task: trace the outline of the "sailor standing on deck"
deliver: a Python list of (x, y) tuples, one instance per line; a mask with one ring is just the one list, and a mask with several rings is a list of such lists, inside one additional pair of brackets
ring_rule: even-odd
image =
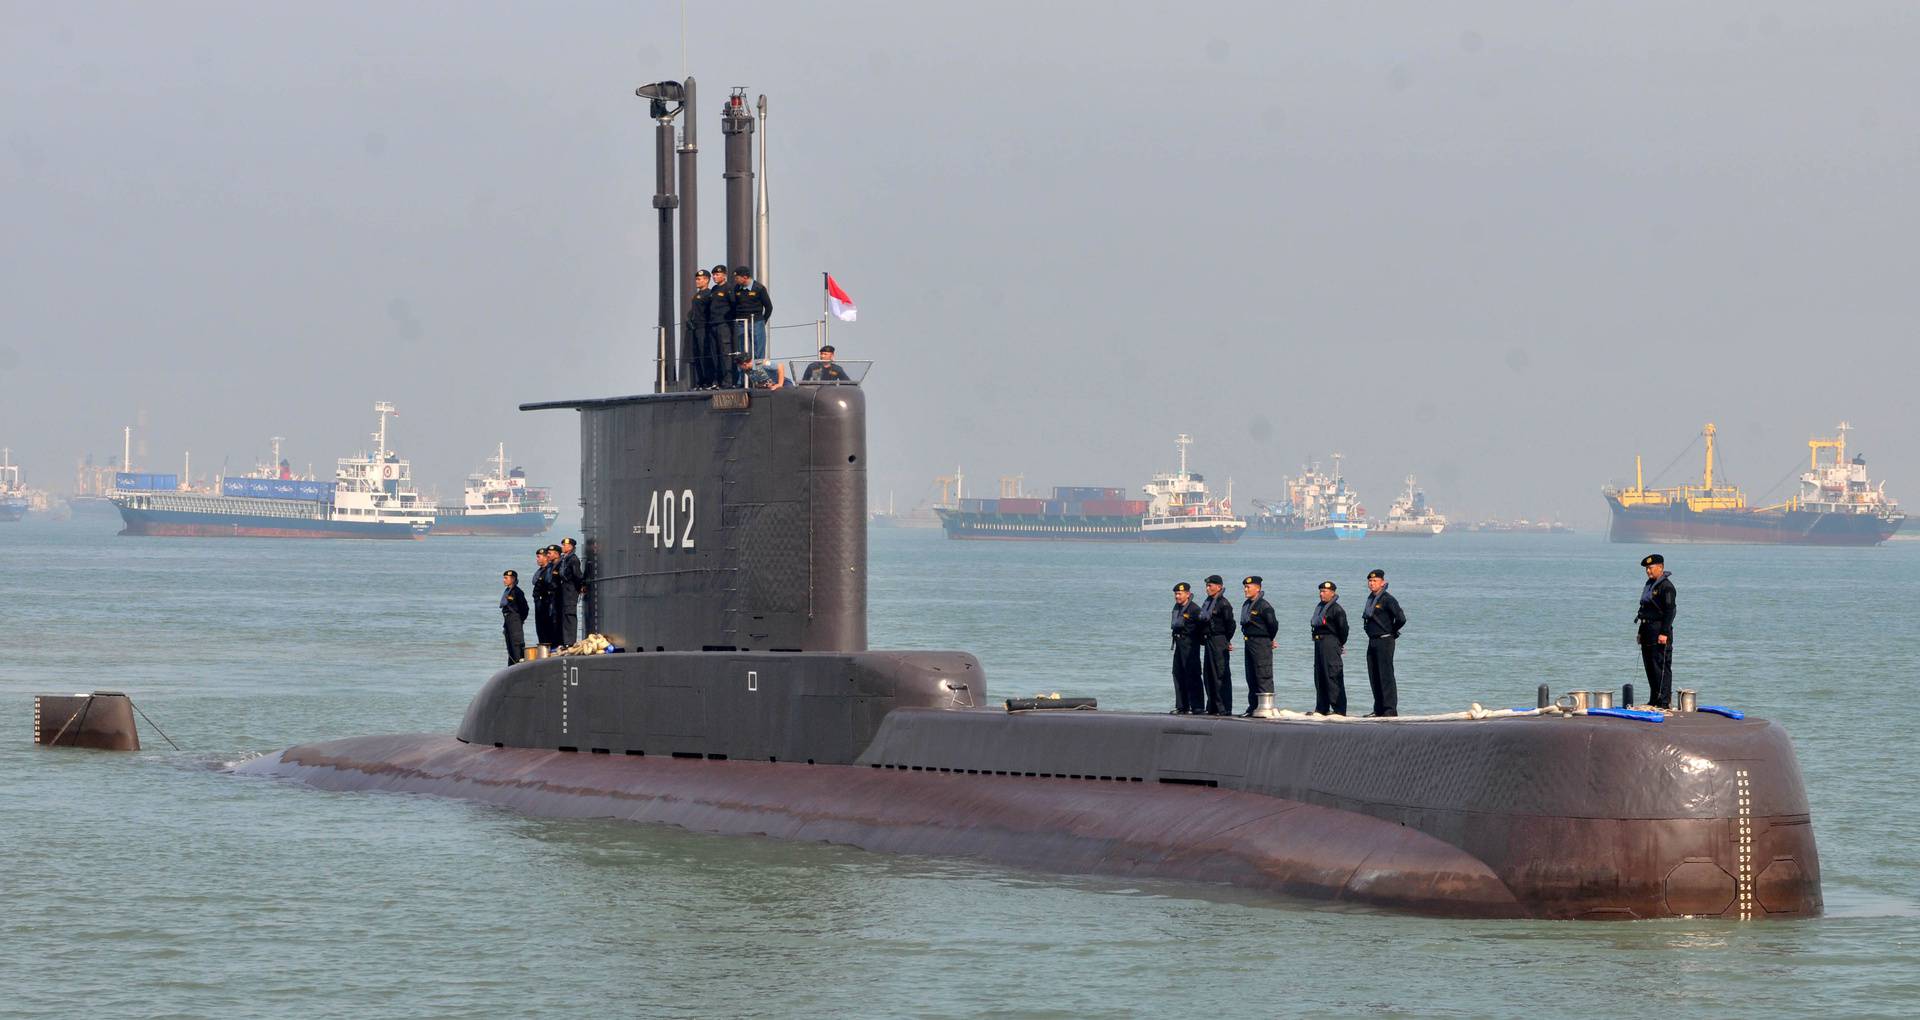
[(1650, 690), (1649, 704), (1663, 709), (1671, 707), (1671, 687), (1672, 627), (1677, 611), (1677, 591), (1670, 577), (1666, 574), (1663, 555), (1651, 553), (1640, 561), (1647, 575), (1636, 616), (1637, 638)]
[(509, 569), (503, 573), (503, 593), (500, 600), (500, 608), (503, 619), (503, 630), (507, 651), (507, 660), (509, 667), (525, 659), (524, 622), (529, 613), (528, 603), (524, 593), (517, 583), (518, 576), (516, 571)]
[(713, 293), (710, 274), (703, 268), (695, 274), (694, 290), (685, 318), (687, 360), (690, 368), (690, 385), (695, 389), (707, 389), (713, 385), (713, 364), (710, 347), (713, 337), (710, 322)]
[(742, 331), (736, 334), (737, 352), (751, 352), (756, 362), (767, 357), (767, 325), (773, 310), (770, 294), (764, 284), (753, 279), (751, 267), (735, 266), (730, 299), (730, 316)]
[(575, 553), (576, 545), (573, 537), (563, 538), (556, 581), (559, 592), (560, 642), (563, 646), (570, 646), (578, 641), (578, 608), (580, 596), (585, 584), (584, 572), (579, 558)]
[(532, 581), (533, 614), (536, 630), (536, 640), (542, 649), (552, 646), (554, 636), (550, 630), (550, 617), (549, 604), (554, 596), (549, 573), (550, 562), (547, 547), (536, 548), (536, 560), (537, 568)]
[(1190, 583), (1180, 582), (1173, 587), (1175, 601), (1171, 615), (1171, 645), (1173, 653), (1172, 667), (1176, 696), (1173, 714), (1202, 714), (1204, 702), (1201, 673), (1200, 649), (1203, 642), (1206, 624), (1200, 613), (1199, 607), (1191, 602)]
[(1203, 681), (1205, 688), (1205, 713), (1209, 715), (1231, 716), (1231, 688), (1230, 650), (1236, 624), (1230, 601), (1223, 595), (1223, 578), (1218, 574), (1207, 576), (1205, 583), (1207, 597), (1201, 608), (1204, 640)]
[(1337, 586), (1332, 580), (1323, 580), (1318, 587), (1320, 600), (1309, 619), (1314, 648), (1314, 673), (1317, 714), (1346, 715), (1346, 699), (1343, 670), (1343, 650), (1350, 631), (1346, 614), (1337, 601)]
[(1406, 623), (1406, 615), (1393, 595), (1388, 592), (1383, 570), (1373, 569), (1367, 575), (1368, 596), (1363, 613), (1363, 627), (1369, 638), (1366, 659), (1369, 681), (1373, 696), (1373, 710), (1368, 717), (1397, 717), (1397, 689), (1393, 659), (1398, 636)]
[(732, 293), (726, 265), (715, 265), (710, 275), (711, 285), (706, 309), (707, 353), (710, 358), (710, 385), (717, 388), (728, 388), (738, 385), (734, 369), (735, 349), (732, 342)]
[(1251, 717), (1259, 703), (1258, 694), (1273, 694), (1272, 658), (1278, 626), (1275, 611), (1262, 594), (1263, 579), (1256, 574), (1243, 579), (1244, 598), (1239, 619), (1240, 632), (1244, 642), (1244, 668), (1249, 689), (1247, 710), (1241, 714)]

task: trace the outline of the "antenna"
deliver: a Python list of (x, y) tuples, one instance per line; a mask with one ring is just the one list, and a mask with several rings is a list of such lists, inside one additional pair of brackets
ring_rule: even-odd
[(1184, 478), (1187, 474), (1187, 447), (1193, 442), (1188, 434), (1178, 434), (1176, 438), (1176, 444), (1179, 452), (1180, 462), (1179, 474)]
[(767, 172), (768, 143), (766, 133), (768, 113), (768, 102), (765, 94), (760, 94), (757, 100), (757, 112), (760, 136), (758, 155), (759, 163), (755, 200), (756, 211), (755, 247), (756, 257), (756, 276), (762, 284), (770, 286), (770, 213)]

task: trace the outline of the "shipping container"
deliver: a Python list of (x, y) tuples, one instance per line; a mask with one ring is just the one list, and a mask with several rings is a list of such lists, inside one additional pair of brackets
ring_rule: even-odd
[(1116, 500), (1124, 497), (1126, 491), (1120, 488), (1075, 486), (1055, 487), (1053, 491), (1054, 499), (1067, 502), (1083, 502), (1089, 500)]
[(959, 501), (959, 507), (963, 512), (982, 513), (997, 513), (997, 499), (982, 499), (968, 498)]
[(1116, 499), (1105, 499), (1101, 500), (1088, 500), (1082, 503), (1082, 513), (1087, 516), (1131, 516), (1135, 517), (1143, 515), (1146, 507), (1145, 501), (1120, 500)]
[(1066, 503), (1061, 500), (1050, 500), (1045, 502), (1045, 506), (1044, 513), (1050, 516), (1059, 516), (1065, 514)]
[(998, 512), (1005, 514), (1039, 514), (1044, 512), (1045, 506), (1045, 501), (1040, 499), (1024, 498), (1003, 498), (998, 500)]
[(222, 492), (226, 496), (304, 501), (332, 501), (334, 487), (330, 482), (252, 478), (246, 477), (223, 479)]
[(178, 474), (163, 474), (143, 472), (116, 472), (115, 488), (124, 491), (165, 491), (178, 489)]

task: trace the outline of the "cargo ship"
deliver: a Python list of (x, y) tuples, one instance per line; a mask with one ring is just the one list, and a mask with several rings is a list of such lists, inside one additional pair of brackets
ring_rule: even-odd
[(391, 403), (375, 404), (379, 421), (373, 453), (339, 459), (334, 482), (293, 478), (282, 460), (276, 470), (221, 478), (217, 492), (196, 491), (180, 486), (176, 475), (118, 472), (112, 498), (126, 525), (119, 534), (140, 536), (403, 539), (423, 538), (434, 523), (435, 507), (419, 499), (411, 484), (410, 463), (387, 448), (387, 417), (396, 413)]
[(30, 508), (30, 502), (20, 479), (19, 467), (10, 463), (10, 448), (0, 451), (0, 522), (15, 522), (23, 519)]
[(1406, 477), (1406, 488), (1402, 496), (1396, 499), (1389, 509), (1386, 519), (1370, 526), (1370, 533), (1384, 537), (1411, 537), (1430, 538), (1440, 534), (1447, 528), (1448, 520), (1427, 502), (1424, 491), (1420, 490), (1413, 475)]
[[(1868, 478), (1865, 458), (1845, 455), (1850, 423), (1841, 422), (1834, 437), (1809, 439), (1809, 469), (1801, 474), (1798, 494), (1781, 503), (1752, 508), (1740, 488), (1715, 482), (1715, 425), (1704, 425), (1705, 463), (1701, 484), (1653, 489), (1645, 488), (1638, 456), (1633, 488), (1610, 487), (1602, 491), (1611, 512), (1610, 541), (1620, 543), (1682, 543), (1868, 546), (1883, 543), (1898, 531), (1906, 518), (1898, 503)], [(1831, 454), (1823, 463), (1822, 452)]]
[(1247, 523), (1231, 513), (1230, 498), (1216, 499), (1209, 492), (1202, 475), (1188, 471), (1186, 452), (1192, 438), (1183, 434), (1175, 439), (1181, 457), (1178, 471), (1158, 474), (1142, 488), (1149, 499), (1127, 499), (1124, 489), (1115, 487), (1055, 487), (1047, 500), (1020, 496), (991, 499), (960, 499), (954, 509), (936, 508), (948, 538), (960, 540), (1092, 541), (1223, 543), (1237, 541), (1246, 531)]
[(528, 487), (525, 471), (519, 467), (508, 468), (502, 442), (492, 463), (493, 471), (471, 474), (465, 482), (463, 506), (458, 507), (438, 506), (430, 534), (434, 536), (538, 536), (550, 529), (559, 515), (546, 488)]
[(1342, 455), (1334, 452), (1332, 474), (1321, 472), (1318, 462), (1309, 460), (1300, 475), (1284, 479), (1286, 497), (1277, 501), (1255, 500), (1257, 512), (1250, 522), (1250, 532), (1257, 537), (1290, 539), (1349, 540), (1364, 538), (1369, 530), (1364, 510), (1355, 494), (1348, 489), (1341, 468)]

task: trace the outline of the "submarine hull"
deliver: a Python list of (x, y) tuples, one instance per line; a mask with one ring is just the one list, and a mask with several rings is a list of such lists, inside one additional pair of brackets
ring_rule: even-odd
[(1118, 713), (984, 710), (985, 682), (973, 657), (956, 652), (667, 653), (561, 657), (498, 671), (471, 705), (458, 734), (368, 737), (301, 746), (243, 765), (243, 774), (282, 776), (331, 790), (385, 790), (468, 798), (540, 816), (619, 818), (709, 832), (832, 842), (876, 851), (970, 858), (1039, 870), (1220, 883), (1261, 892), (1443, 916), (1616, 919), (1703, 916), (1749, 919), (1810, 916), (1822, 911), (1818, 856), (1797, 763), (1784, 730), (1764, 720), (1674, 714), (1661, 724), (1595, 716), (1442, 721), (1272, 721)]
[(672, 825), (692, 831), (834, 843), (872, 851), (972, 859), (1053, 872), (1223, 883), (1283, 896), (1327, 900), (1453, 917), (1520, 917), (1528, 913), (1483, 863), (1416, 830), (1330, 809), (1227, 790), (1174, 786), (1137, 787), (1123, 779), (1101, 782), (915, 773), (857, 767), (738, 761), (706, 761), (474, 746), (444, 735), (423, 734), (351, 739), (297, 747), (246, 764), (242, 772), (295, 778), (320, 788), (339, 791), (383, 790), (465, 798), (543, 817), (616, 819)]

